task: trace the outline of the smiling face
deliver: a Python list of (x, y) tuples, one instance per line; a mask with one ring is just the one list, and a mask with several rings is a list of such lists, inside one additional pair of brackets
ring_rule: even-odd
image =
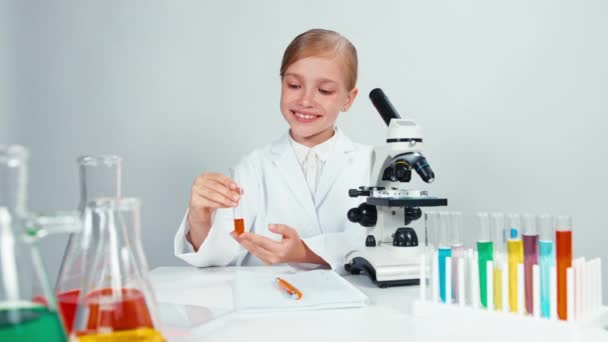
[(342, 60), (340, 56), (323, 57), (311, 56), (299, 60), (288, 66), (282, 78), (282, 86), (280, 106), (283, 115), (290, 126), (293, 139), (307, 146), (312, 147), (325, 141), (333, 136), (335, 122), (340, 112), (348, 110), (357, 94), (357, 88), (347, 89), (343, 68), (341, 66)]

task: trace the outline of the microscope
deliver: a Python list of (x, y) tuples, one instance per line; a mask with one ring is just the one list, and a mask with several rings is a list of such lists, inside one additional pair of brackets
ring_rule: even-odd
[(420, 246), (416, 232), (413, 228), (408, 226), (423, 215), (420, 207), (447, 206), (447, 199), (429, 196), (428, 191), (408, 189), (406, 185), (410, 182), (413, 170), (426, 183), (433, 182), (435, 175), (426, 159), (421, 153), (423, 140), (420, 127), (412, 120), (401, 118), (381, 89), (377, 88), (369, 92), (371, 101), (388, 127), (386, 144), (374, 147), (372, 160), (371, 181), (376, 186), (361, 186), (357, 189), (349, 189), (349, 197), (363, 196), (367, 199), (357, 207), (349, 210), (347, 216), (350, 221), (367, 228), (367, 236), (360, 248), (349, 252), (346, 256), (345, 270), (353, 274), (366, 273), (377, 286), (382, 287), (419, 284), (420, 255), (425, 252), (425, 246)]

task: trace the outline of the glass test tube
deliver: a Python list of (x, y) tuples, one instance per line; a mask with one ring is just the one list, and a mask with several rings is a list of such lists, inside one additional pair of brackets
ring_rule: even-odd
[(425, 212), (425, 232), (426, 236), (425, 241), (427, 247), (432, 250), (438, 246), (438, 237), (439, 225), (438, 227), (439, 219), (439, 212), (431, 211)]
[(507, 242), (508, 265), (509, 271), (509, 307), (511, 312), (518, 313), (518, 279), (517, 272), (518, 264), (523, 263), (523, 244), (520, 237), (521, 221), (519, 214), (510, 214), (509, 217), (508, 232), (509, 234)]
[(463, 232), (463, 217), (461, 212), (450, 212), (451, 219), (450, 223), (451, 241), (452, 274), (452, 288), (454, 301), (456, 304), (459, 297), (459, 291), (463, 291), (466, 289), (460, 289), (458, 285), (459, 259), (463, 259), (464, 255)]
[(545, 214), (537, 216), (537, 227), (539, 231), (539, 255), (540, 277), (540, 288), (541, 296), (540, 300), (541, 306), (541, 316), (544, 318), (549, 318), (551, 310), (550, 297), (550, 270), (554, 263), (553, 233), (554, 221), (553, 216)]
[(494, 307), (497, 311), (501, 311), (503, 306), (503, 297), (502, 292), (508, 290), (503, 288), (503, 283), (502, 278), (505, 274), (505, 273), (501, 265), (503, 265), (502, 261), (506, 256), (505, 222), (503, 213), (490, 213), (490, 223), (492, 231), (492, 237), (494, 253), (494, 272), (493, 276), (494, 284)]
[(442, 302), (446, 302), (447, 295), (446, 294), (446, 258), (451, 256), (451, 248), (450, 233), (449, 229), (450, 219), (450, 214), (447, 212), (440, 212), (439, 215), (439, 230), (438, 235), (439, 239), (438, 248), (439, 277), (440, 298)]
[(487, 297), (487, 261), (493, 260), (493, 244), (491, 238), (488, 213), (482, 212), (477, 214), (479, 229), (477, 245), (478, 257), (479, 282), (480, 296), (480, 300), (483, 307), (487, 307), (488, 298)]
[(558, 216), (556, 224), (556, 238), (555, 242), (556, 246), (556, 261), (557, 265), (556, 269), (557, 273), (557, 306), (558, 318), (561, 320), (567, 320), (567, 294), (566, 271), (568, 268), (572, 266), (572, 220), (570, 216)]
[(242, 213), (241, 202), (244, 192), (242, 188), (238, 182), (239, 182), (238, 176), (234, 168), (230, 168), (230, 176), (232, 180), (236, 183), (238, 187), (236, 191), (240, 194), (241, 198), (238, 200), (237, 205), (232, 208), (233, 212), (234, 230), (235, 233), (241, 235), (245, 230), (245, 225), (244, 218)]
[(538, 243), (539, 237), (536, 225), (536, 216), (531, 214), (523, 214), (523, 220), (522, 235), (524, 258), (524, 272), (525, 294), (525, 300), (526, 312), (531, 315), (534, 313), (533, 302), (533, 275), (532, 273), (533, 265), (538, 264)]

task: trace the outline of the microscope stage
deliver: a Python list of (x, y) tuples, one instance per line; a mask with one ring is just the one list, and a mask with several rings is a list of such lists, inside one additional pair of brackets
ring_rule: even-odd
[(386, 198), (368, 197), (365, 203), (372, 205), (390, 207), (424, 207), (443, 206), (447, 206), (448, 200), (444, 198), (430, 197), (415, 197), (393, 198)]

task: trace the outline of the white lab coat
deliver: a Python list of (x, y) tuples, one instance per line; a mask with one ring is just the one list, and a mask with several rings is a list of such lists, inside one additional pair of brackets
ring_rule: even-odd
[[(254, 151), (241, 160), (235, 169), (237, 174), (236, 182), (245, 190), (240, 204), (246, 227), (251, 232), (277, 240), (281, 239), (280, 235), (268, 231), (268, 224), (285, 224), (297, 230), (300, 237), (311, 250), (325, 260), (336, 272), (344, 273), (345, 254), (353, 249), (365, 245), (365, 228), (347, 220), (347, 211), (361, 203), (362, 198), (352, 198), (347, 195), (349, 189), (369, 184), (371, 164), (372, 147), (354, 143), (343, 134), (340, 129), (336, 129), (336, 142), (323, 167), (314, 199), (308, 187), (303, 173), (289, 140), (288, 133), (269, 145)], [(176, 234), (174, 241), (174, 251), (176, 256), (197, 267), (238, 265), (263, 265), (262, 261), (250, 253), (236, 242), (229, 234), (233, 229), (233, 218), (232, 209), (217, 209), (212, 219), (212, 225), (209, 234), (198, 251), (194, 252), (185, 235), (187, 231), (186, 214)]]

